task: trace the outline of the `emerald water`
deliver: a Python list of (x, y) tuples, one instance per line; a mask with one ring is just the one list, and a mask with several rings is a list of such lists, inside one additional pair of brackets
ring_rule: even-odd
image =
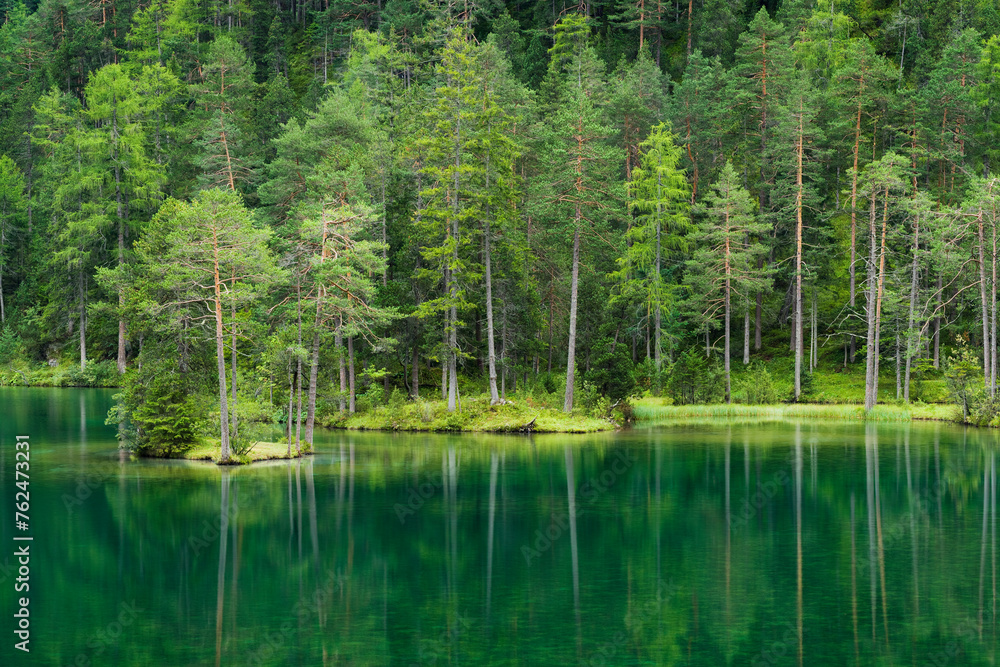
[[(705, 422), (604, 435), (519, 437), (320, 432), (315, 455), (300, 462), (272, 462), (234, 470), (187, 462), (122, 459), (105, 417), (113, 392), (97, 390), (0, 389), (0, 527), (0, 599), (4, 599), (2, 665), (706, 665), (994, 665), (997, 639), (996, 433), (937, 424), (763, 423)], [(14, 606), (14, 436), (31, 435), (31, 654), (14, 651)]]

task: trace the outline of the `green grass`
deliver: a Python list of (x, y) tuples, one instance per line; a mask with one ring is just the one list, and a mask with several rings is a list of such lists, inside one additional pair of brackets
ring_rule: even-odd
[(724, 405), (700, 405), (682, 406), (668, 405), (663, 399), (643, 398), (635, 402), (634, 413), (637, 421), (643, 423), (664, 423), (681, 420), (704, 419), (727, 419), (749, 421), (778, 421), (788, 419), (830, 419), (860, 421), (895, 422), (905, 422), (915, 420), (952, 420), (955, 415), (955, 407), (948, 405), (914, 404), (910, 405), (877, 405), (867, 416), (862, 406), (856, 405), (812, 404), (746, 405), (738, 404)]
[(591, 417), (578, 411), (568, 415), (556, 409), (535, 403), (531, 398), (517, 399), (504, 405), (490, 406), (487, 397), (463, 398), (460, 410), (449, 414), (446, 402), (439, 400), (429, 401), (421, 400), (377, 407), (358, 414), (342, 416), (335, 412), (325, 417), (322, 425), (334, 428), (370, 430), (499, 432), (549, 432), (584, 433), (616, 429), (616, 424), (610, 420)]
[(55, 367), (44, 363), (31, 363), (18, 359), (9, 362), (0, 366), (0, 386), (76, 387), (119, 387), (120, 379), (115, 362), (111, 361), (89, 361), (85, 370), (81, 371), (78, 362), (60, 361)]
[[(243, 456), (232, 456), (232, 462), (236, 464), (246, 464), (258, 461), (294, 458), (298, 458), (293, 447), (291, 457), (287, 454), (288, 444), (262, 441), (257, 443), (249, 453)], [(180, 454), (178, 458), (195, 461), (209, 461), (218, 463), (221, 457), (221, 449), (218, 439), (207, 439), (200, 442), (190, 449)]]

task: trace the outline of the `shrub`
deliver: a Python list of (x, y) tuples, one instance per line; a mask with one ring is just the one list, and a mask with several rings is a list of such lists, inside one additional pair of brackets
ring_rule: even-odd
[(245, 459), (260, 441), (259, 432), (259, 428), (245, 424), (239, 426), (235, 435), (230, 427), (230, 445), (233, 456)]
[(985, 393), (979, 382), (982, 378), (982, 372), (977, 355), (969, 349), (961, 337), (955, 355), (947, 356), (944, 373), (951, 398), (962, 410), (963, 421), (969, 421), (970, 414), (977, 409)]
[(133, 451), (145, 452), (163, 456), (171, 456), (187, 450), (195, 443), (199, 429), (205, 421), (201, 404), (189, 391), (184, 378), (165, 359), (146, 363), (141, 368), (130, 369), (125, 375), (121, 393), (115, 394), (116, 404), (109, 413), (107, 423), (119, 426), (119, 436), (124, 447)]
[(777, 396), (772, 377), (764, 364), (757, 362), (753, 362), (748, 366), (740, 384), (746, 398), (745, 403), (753, 405), (773, 404), (777, 402)]
[(602, 338), (596, 342), (593, 348), (594, 357), (591, 361), (591, 369), (586, 375), (586, 380), (594, 385), (599, 393), (614, 402), (620, 401), (626, 398), (634, 392), (636, 388), (634, 369), (627, 347), (622, 343), (616, 343), (610, 338)]
[(0, 330), (0, 363), (8, 363), (20, 352), (21, 346), (21, 340), (9, 325)]
[(714, 403), (721, 400), (723, 389), (723, 376), (716, 361), (707, 359), (700, 347), (692, 347), (681, 354), (676, 363), (672, 366), (668, 388), (671, 396), (677, 405)]

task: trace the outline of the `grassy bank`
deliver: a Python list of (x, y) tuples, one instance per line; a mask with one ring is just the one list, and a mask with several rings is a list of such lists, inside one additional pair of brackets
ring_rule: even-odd
[(930, 420), (953, 421), (958, 415), (955, 406), (944, 404), (878, 405), (867, 415), (861, 405), (806, 404), (752, 405), (698, 405), (682, 406), (668, 405), (663, 399), (643, 398), (634, 403), (634, 415), (637, 422), (649, 424), (696, 419), (729, 419), (745, 421), (777, 421), (787, 419), (827, 419), (857, 421), (900, 422), (919, 420)]
[(592, 417), (577, 411), (568, 415), (557, 409), (537, 404), (529, 398), (491, 407), (486, 396), (463, 399), (460, 410), (449, 413), (445, 401), (403, 401), (375, 407), (359, 414), (347, 415), (332, 412), (321, 417), (321, 424), (325, 427), (366, 430), (419, 431), (526, 432), (550, 432), (583, 433), (616, 429), (616, 425), (612, 420)]
[(107, 388), (120, 386), (121, 379), (114, 361), (88, 362), (86, 369), (81, 370), (78, 362), (60, 362), (54, 365), (39, 363), (29, 363), (22, 360), (15, 360), (0, 366), (0, 386), (70, 387), (86, 387)]
[[(243, 455), (232, 455), (232, 464), (247, 464), (259, 461), (298, 458), (293, 447), (291, 456), (288, 456), (288, 445), (284, 443), (261, 441), (256, 443), (250, 451)], [(150, 458), (174, 458), (195, 461), (202, 461), (218, 463), (221, 457), (221, 448), (218, 439), (207, 439), (200, 442), (191, 448), (175, 456), (167, 457), (159, 457), (147, 454), (143, 457)]]

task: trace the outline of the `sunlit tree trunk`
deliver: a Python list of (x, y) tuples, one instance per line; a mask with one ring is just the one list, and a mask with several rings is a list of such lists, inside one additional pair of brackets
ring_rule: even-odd
[(578, 203), (576, 210), (572, 263), (571, 292), (569, 323), (569, 334), (564, 408), (564, 412), (568, 413), (572, 411), (574, 397), (575, 363), (575, 352), (577, 325), (578, 290), (579, 274), (580, 240), (581, 209)]

